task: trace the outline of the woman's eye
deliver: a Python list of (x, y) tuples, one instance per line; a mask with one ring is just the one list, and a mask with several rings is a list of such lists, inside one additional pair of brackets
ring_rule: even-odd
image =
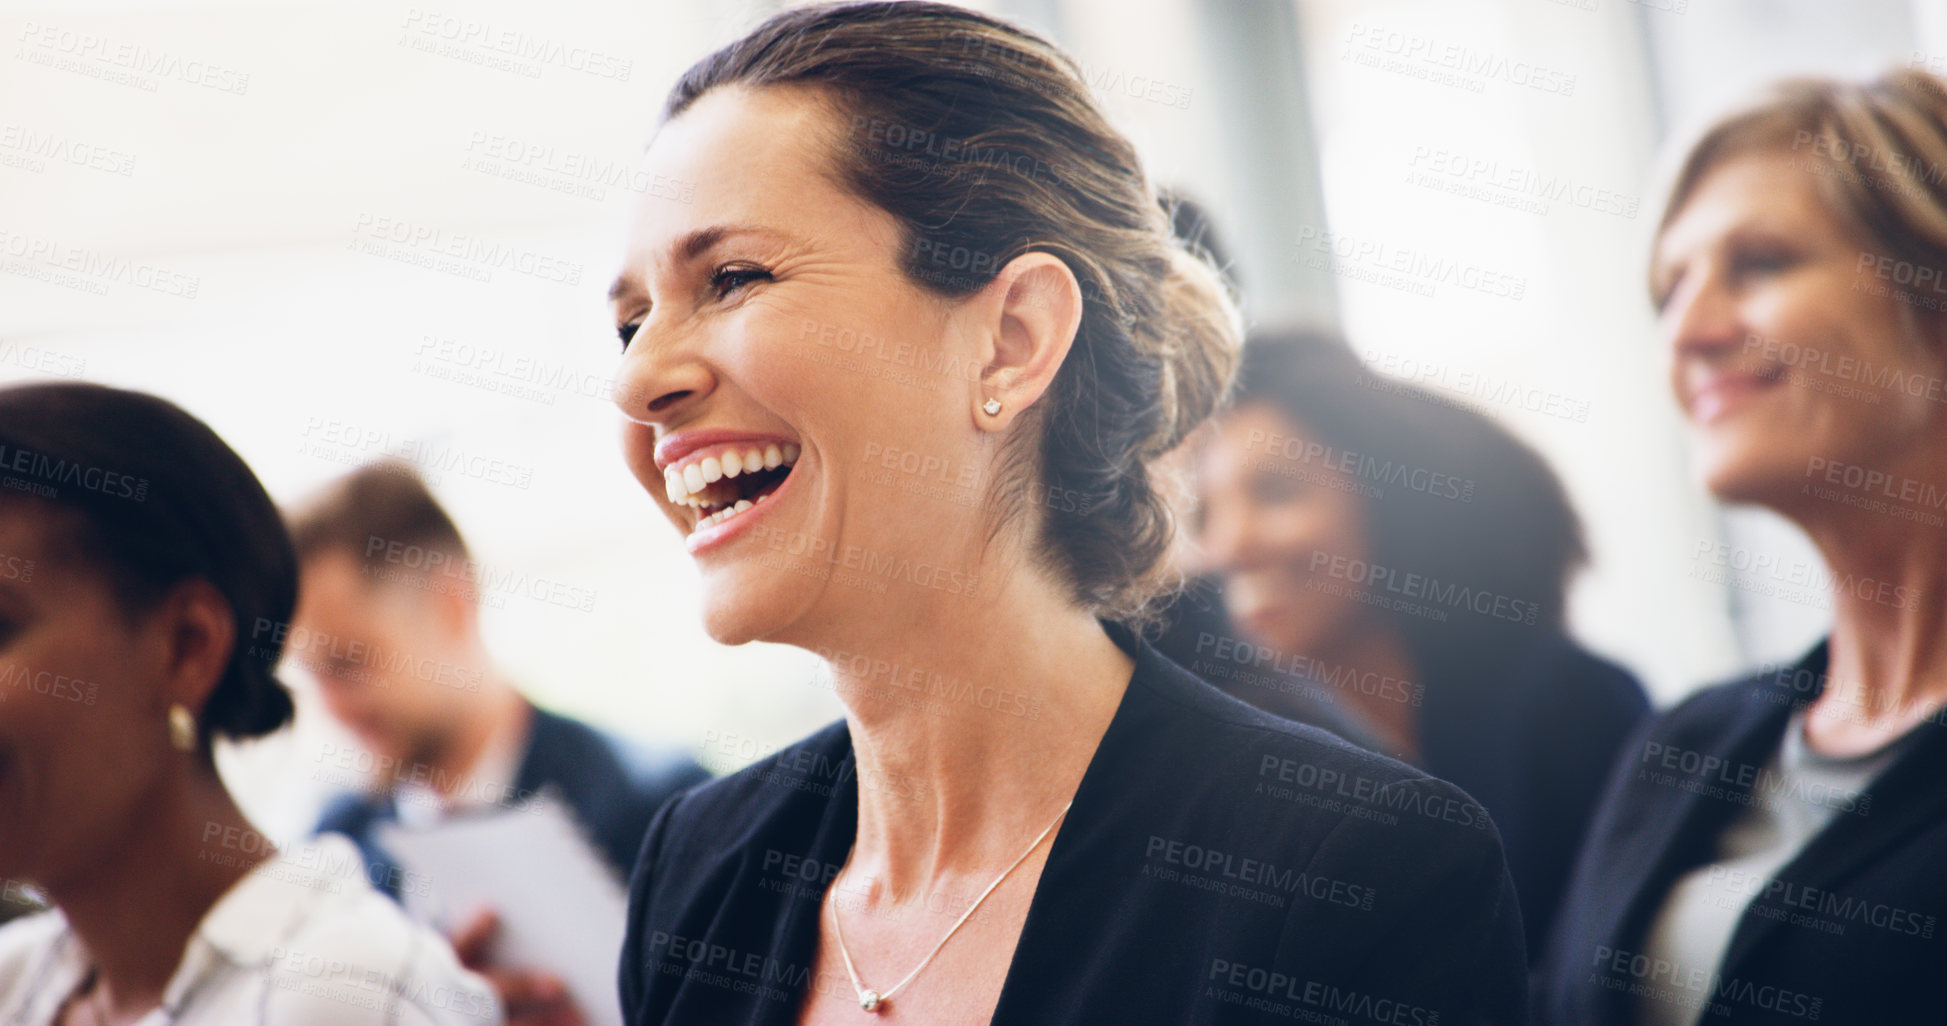
[(1304, 497), (1309, 490), (1306, 483), (1296, 479), (1296, 475), (1277, 474), (1258, 477), (1252, 483), (1252, 495), (1262, 505), (1281, 505)]
[(625, 353), (641, 325), (639, 320), (618, 325), (617, 333), (621, 343), (621, 350)]
[(1680, 279), (1675, 273), (1662, 280), (1653, 282), (1651, 289), (1651, 301), (1654, 312), (1659, 316), (1663, 314), (1673, 297)]
[(1773, 273), (1788, 268), (1793, 262), (1794, 258), (1792, 254), (1780, 250), (1768, 249), (1743, 251), (1736, 256), (1734, 265), (1742, 274), (1760, 274)]
[(711, 283), (719, 298), (725, 297), (750, 283), (771, 278), (770, 273), (760, 268), (738, 267), (719, 268), (712, 276)]

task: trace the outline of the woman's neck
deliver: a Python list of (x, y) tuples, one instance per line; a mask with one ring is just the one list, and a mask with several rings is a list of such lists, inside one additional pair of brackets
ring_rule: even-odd
[(1807, 715), (1806, 740), (1815, 750), (1835, 756), (1869, 753), (1947, 707), (1947, 529), (1888, 524), (1883, 514), (1861, 511), (1847, 523), (1810, 531), (1829, 568), (1834, 621), (1830, 640), (1826, 687)]
[(69, 867), (57, 878), (40, 883), (89, 954), (109, 1008), (119, 1014), (158, 1005), (198, 924), (219, 898), (273, 852), (243, 816), (212, 771), (190, 770), (158, 785), (157, 792), (144, 798), (119, 835), (100, 844), (93, 859)]
[(1070, 801), (1121, 700), (1135, 665), (1089, 613), (1073, 607), (1060, 587), (1027, 572), (983, 578), (1007, 583), (969, 595), (936, 595), (900, 606), (900, 614), (873, 618), (873, 628), (807, 647), (827, 652), (836, 690), (845, 705), (858, 769), (859, 817), (851, 877), (876, 880), (879, 893), (892, 900), (928, 893), (943, 880), (998, 871), (1010, 864)]

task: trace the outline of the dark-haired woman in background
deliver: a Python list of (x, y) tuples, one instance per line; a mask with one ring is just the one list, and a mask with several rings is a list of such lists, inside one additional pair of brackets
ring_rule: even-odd
[(1590, 836), (1537, 982), (1540, 1015), (1558, 1026), (1941, 1022), (1938, 973), (1947, 960), (1947, 672), (1947, 535), (1938, 516), (1947, 494), (1947, 303), (1914, 274), (1947, 266), (1947, 82), (1907, 69), (1867, 84), (1801, 79), (1710, 128), (1683, 160), (1658, 230), (1650, 274), (1675, 397), (1690, 426), (1697, 469), (1717, 499), (1766, 507), (1795, 522), (1817, 546), (1829, 570), (1833, 624), (1828, 638), (1796, 663), (1698, 692), (1629, 744)]
[(330, 837), (314, 848), (280, 854), (255, 832), (218, 779), (211, 739), (256, 737), (279, 728), (292, 714), (291, 698), (272, 674), (296, 594), (296, 563), (277, 512), (248, 468), (213, 432), (181, 410), (149, 395), (79, 384), (0, 388), (0, 879), (33, 883), (54, 908), (0, 927), (0, 1024), (27, 1026), (179, 1023), (194, 1026), (498, 1023), (499, 1007), (483, 981), (461, 969), (443, 940), (410, 922), (370, 884), (350, 842)]
[[(1231, 620), (1222, 600), (1220, 579), (1202, 566), (1188, 532), (1181, 535), (1169, 561), (1190, 575), (1156, 612), (1146, 633), (1158, 652), (1227, 693), (1283, 718), (1323, 728), (1366, 749), (1393, 753), (1345, 697), (1288, 661), (1269, 657), (1268, 649), (1251, 644)], [(1161, 202), (1171, 219), (1173, 235), (1188, 249), (1217, 268), (1234, 295), (1239, 291), (1240, 277), (1212, 222), (1211, 215), (1198, 202), (1166, 189)], [(1187, 478), (1207, 425), (1163, 459), (1164, 473), (1178, 479)]]
[(689, 70), (672, 91), (646, 167), (696, 186), (688, 202), (643, 201), (612, 298), (625, 349), (618, 380), (628, 461), (701, 570), (706, 629), (721, 642), (782, 641), (822, 655), (846, 717), (749, 769), (676, 797), (652, 823), (634, 879), (620, 990), (631, 1023), (1238, 1023), (1335, 1016), (1362, 1022), (1508, 1023), (1520, 1018), (1524, 971), (1518, 914), (1492, 825), (1455, 787), (1229, 698), (1159, 656), (1131, 631), (1159, 589), (1173, 524), (1149, 469), (1218, 403), (1234, 361), (1238, 319), (1213, 270), (1177, 245), (1131, 145), (1102, 118), (1075, 63), (1038, 38), (974, 11), (917, 1), (810, 7), (781, 14)]
[(1287, 669), (1340, 699), (1381, 736), (1382, 749), (1460, 786), (1487, 808), (1501, 832), (1531, 942), (1544, 935), (1614, 755), (1649, 704), (1633, 676), (1578, 646), (1564, 630), (1565, 586), (1584, 556), (1578, 521), (1557, 479), (1539, 456), (1485, 416), (1430, 392), (1372, 374), (1339, 337), (1291, 331), (1255, 336), (1245, 349), (1233, 405), (1220, 415), (1198, 458), (1200, 542), (1223, 581), (1224, 604), (1249, 643), (1207, 647), (1199, 662), (1241, 673)]

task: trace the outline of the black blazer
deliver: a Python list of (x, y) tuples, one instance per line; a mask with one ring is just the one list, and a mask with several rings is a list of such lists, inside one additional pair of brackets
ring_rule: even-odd
[(1558, 908), (1577, 855), (1620, 749), (1651, 712), (1642, 685), (1626, 670), (1587, 651), (1563, 634), (1548, 632), (1506, 659), (1497, 671), (1465, 679), (1429, 679), (1416, 721), (1421, 749), (1419, 763), (1428, 773), (1462, 787), (1488, 810), (1501, 835), (1523, 911), (1529, 950), (1538, 956)]
[[(1947, 909), (1947, 729), (1935, 719), (1923, 725), (1850, 811), (1841, 811), (1751, 902), (1730, 941), (1702, 1024), (1830, 1023), (1892, 1026), (1943, 1021), (1937, 976), (1947, 959), (1940, 936)], [(1626, 747), (1594, 824), (1535, 983), (1536, 1021), (1559, 1026), (1602, 1026), (1632, 1022), (1639, 991), (1668, 982), (1671, 970), (1634, 958), (1673, 883), (1684, 872), (1714, 860), (1720, 834), (1763, 782), (1762, 769), (1777, 748), (1793, 707), (1814, 700), (1824, 685), (1826, 649), (1822, 644), (1797, 664), (1703, 691), (1651, 724)]]
[[(618, 875), (628, 874), (649, 821), (658, 808), (677, 792), (709, 779), (709, 773), (684, 754), (640, 751), (574, 720), (534, 707), (526, 747), (514, 784), (514, 801), (526, 801), (547, 786), (558, 793)], [(379, 824), (397, 820), (397, 807), (392, 793), (372, 795), (342, 795), (327, 806), (316, 832), (338, 832), (350, 838), (360, 849), (373, 883), (396, 900), (404, 880), (391, 860), (375, 841)]]
[[(1481, 809), (1459, 789), (1318, 730), (1271, 716), (1224, 695), (1115, 628), (1110, 633), (1137, 660), (1132, 680), (1088, 768), (1046, 862), (992, 1020), (1005, 1026), (1244, 1023), (1310, 1021), (1436, 1025), (1518, 1022), (1523, 1016), (1524, 960), (1518, 910), (1495, 831)], [(847, 856), (855, 833), (858, 783), (847, 729), (842, 721), (743, 771), (688, 792), (663, 809), (650, 828), (634, 878), (619, 982), (626, 1021), (637, 1025), (791, 1024), (811, 979), (824, 889)]]
[[(1540, 952), (1586, 831), (1621, 745), (1651, 712), (1645, 690), (1628, 670), (1594, 655), (1557, 630), (1523, 631), (1517, 648), (1495, 650), (1492, 671), (1452, 670), (1453, 660), (1434, 661), (1420, 697), (1414, 721), (1421, 750), (1415, 763), (1432, 775), (1458, 785), (1486, 808), (1498, 828), (1524, 916), (1524, 936), (1531, 955)], [(1161, 653), (1232, 696), (1290, 720), (1321, 727), (1361, 747), (1400, 758), (1359, 715), (1336, 704), (1332, 686), (1254, 659), (1257, 648), (1229, 645), (1241, 637), (1223, 610), (1221, 582), (1201, 577), (1184, 588), (1164, 612), (1164, 627), (1152, 641)]]

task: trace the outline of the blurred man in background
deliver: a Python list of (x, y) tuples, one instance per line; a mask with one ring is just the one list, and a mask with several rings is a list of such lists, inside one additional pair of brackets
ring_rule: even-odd
[[(479, 615), (482, 586), (493, 578), (472, 561), (458, 529), (409, 464), (386, 460), (356, 470), (286, 514), (301, 564), (300, 600), (287, 646), (317, 680), (330, 713), (372, 750), (373, 758), (352, 768), (381, 767), (364, 791), (343, 794), (329, 804), (317, 829), (343, 833), (356, 842), (373, 868), (372, 877), (397, 897), (404, 879), (379, 839), (388, 825), (426, 826), (456, 815), (519, 809), (543, 793), (560, 802), (620, 879), (626, 879), (652, 815), (669, 797), (708, 778), (707, 772), (681, 752), (645, 750), (531, 704), (495, 666), (482, 637)], [(462, 925), (453, 939), (464, 960), (496, 981), (517, 1022), (523, 1004), (544, 1009), (562, 1002), (558, 978), (483, 965), (497, 924), (489, 912)], [(535, 1022), (577, 1022), (573, 1015), (548, 1013), (528, 1017)]]

